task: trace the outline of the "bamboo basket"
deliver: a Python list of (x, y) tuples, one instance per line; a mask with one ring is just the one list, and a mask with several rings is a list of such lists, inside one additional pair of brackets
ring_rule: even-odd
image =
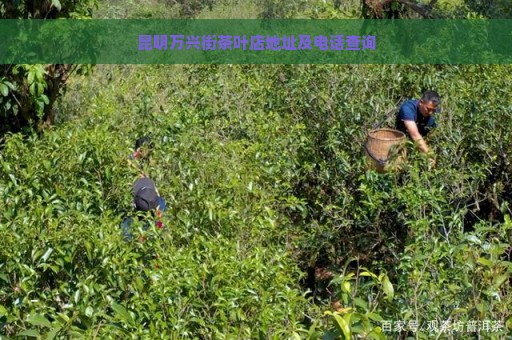
[(369, 167), (382, 173), (383, 172), (394, 171), (398, 170), (405, 160), (406, 156), (406, 152), (405, 143), (406, 137), (404, 133), (394, 129), (382, 128), (369, 131), (365, 145), (366, 152), (369, 163)]

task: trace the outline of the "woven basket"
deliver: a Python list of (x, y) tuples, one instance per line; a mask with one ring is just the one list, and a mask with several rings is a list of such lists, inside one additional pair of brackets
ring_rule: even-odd
[(406, 152), (404, 145), (406, 135), (402, 132), (397, 130), (385, 128), (368, 131), (367, 140), (365, 146), (370, 163), (373, 168), (380, 172), (385, 172), (390, 170), (394, 170), (405, 160)]

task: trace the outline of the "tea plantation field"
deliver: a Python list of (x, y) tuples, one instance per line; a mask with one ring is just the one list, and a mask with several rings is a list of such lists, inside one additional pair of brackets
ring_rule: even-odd
[[(5, 132), (0, 138), (0, 338), (249, 339), (506, 339), (512, 331), (512, 217), (512, 65), (96, 65), (88, 75), (72, 75), (66, 93), (55, 105), (56, 122), (42, 131)], [(417, 98), (426, 89), (438, 90), (442, 100), (437, 129), (427, 139), (433, 155), (422, 155), (411, 141), (407, 143), (407, 161), (400, 171), (381, 174), (370, 170), (362, 147), (370, 128), (406, 98)], [(150, 214), (138, 213), (142, 220), (133, 224), (133, 238), (125, 239), (120, 225), (125, 216), (137, 214), (132, 209), (132, 185), (142, 170), (154, 179), (167, 204), (162, 228), (145, 226), (143, 219), (152, 220)], [(129, 159), (136, 139), (150, 134), (154, 143), (149, 161), (139, 166)], [(138, 13), (163, 13), (168, 8), (159, 1), (155, 10), (129, 2), (125, 8), (113, 1), (99, 13), (123, 16), (127, 8)], [(223, 6), (197, 14), (207, 17)], [(384, 126), (394, 126), (392, 113)]]

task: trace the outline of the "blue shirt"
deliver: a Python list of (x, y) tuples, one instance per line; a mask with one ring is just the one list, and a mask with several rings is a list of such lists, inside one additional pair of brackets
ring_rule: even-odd
[(403, 121), (415, 121), (419, 132), (422, 136), (426, 136), (430, 131), (433, 128), (437, 126), (434, 116), (424, 117), (419, 111), (419, 100), (406, 100), (401, 106), (397, 116), (396, 123), (396, 129), (408, 134), (408, 132)]

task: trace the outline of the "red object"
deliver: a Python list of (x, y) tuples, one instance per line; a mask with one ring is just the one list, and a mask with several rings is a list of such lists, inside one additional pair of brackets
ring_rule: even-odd
[(163, 227), (163, 223), (161, 221), (157, 221), (156, 224), (157, 228), (162, 229)]
[[(155, 258), (154, 256), (155, 261), (159, 259), (159, 258), (158, 254), (155, 254)], [(159, 267), (158, 263), (155, 263), (155, 268), (158, 269), (159, 269)]]

